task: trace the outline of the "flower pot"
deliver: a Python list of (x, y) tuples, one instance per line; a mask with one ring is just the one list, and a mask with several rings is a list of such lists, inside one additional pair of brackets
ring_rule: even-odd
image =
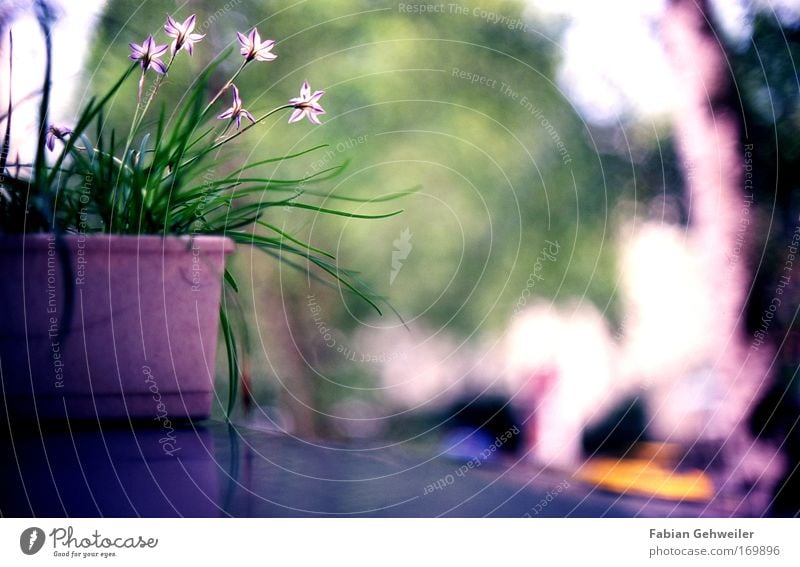
[(167, 429), (175, 419), (202, 419), (211, 415), (222, 279), (226, 257), (235, 247), (230, 239), (215, 236), (177, 237), (102, 235), (70, 235), (57, 238), (50, 233), (0, 237), (0, 260), (3, 270), (0, 281), (0, 414), (33, 419), (148, 419)]

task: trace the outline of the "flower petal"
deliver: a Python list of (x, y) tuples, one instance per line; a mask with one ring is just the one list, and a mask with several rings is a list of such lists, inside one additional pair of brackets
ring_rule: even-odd
[(167, 21), (163, 28), (166, 34), (172, 37), (176, 37), (180, 32), (177, 24), (171, 16), (167, 14)]
[(241, 33), (237, 31), (237, 36), (238, 40), (243, 47), (244, 48), (248, 48), (248, 47), (250, 43), (248, 37)]
[(164, 63), (158, 59), (153, 58), (151, 61), (152, 68), (158, 73), (164, 75), (168, 71)]
[(301, 108), (298, 108), (293, 112), (288, 121), (288, 123), (293, 123), (298, 121), (302, 119), (305, 112), (305, 110)]
[(269, 52), (264, 53), (260, 52), (257, 52), (255, 58), (260, 61), (272, 61), (276, 59), (277, 59), (277, 55)]
[(230, 109), (230, 108), (225, 111), (217, 116), (218, 119), (227, 119), (231, 117), (233, 113), (233, 109)]

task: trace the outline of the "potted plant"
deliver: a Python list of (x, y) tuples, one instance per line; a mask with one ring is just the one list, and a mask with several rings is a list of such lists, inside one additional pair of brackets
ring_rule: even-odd
[[(341, 165), (299, 179), (278, 179), (257, 174), (260, 167), (300, 158), (323, 145), (290, 155), (237, 164), (230, 143), (269, 118), (288, 112), (290, 124), (304, 119), (319, 125), (321, 91), (313, 91), (305, 81), (297, 97), (260, 114), (249, 112), (235, 83), (246, 69), (275, 60), (274, 40), (262, 40), (255, 27), (248, 34), (238, 33), (238, 68), (214, 95), (206, 93), (210, 75), (234, 50), (223, 51), (187, 88), (185, 99), (168, 119), (164, 108), (154, 117), (158, 89), (172, 68), (191, 54), (205, 36), (194, 32), (195, 15), (181, 22), (168, 17), (163, 30), (172, 43), (162, 45), (152, 36), (130, 46), (131, 65), (101, 97), (90, 99), (70, 127), (49, 124), (50, 72), (49, 15), (43, 2), (37, 4), (47, 55), (35, 160), (29, 164), (8, 161), (13, 106), (9, 100), (0, 165), (0, 255), (4, 272), (0, 281), (0, 343), (1, 413), (30, 418), (153, 419), (168, 429), (177, 418), (206, 418), (211, 412), (218, 328), (226, 346), (229, 379), (228, 410), (232, 409), (239, 381), (239, 350), (236, 303), (227, 299), (238, 291), (235, 275), (226, 268), (226, 259), (236, 244), (252, 246), (296, 266), (311, 266), (378, 309), (379, 299), (355, 274), (339, 267), (333, 256), (281, 230), (271, 216), (287, 207), (354, 218), (385, 218), (401, 211), (367, 216), (319, 206), (307, 198), (325, 195), (312, 186), (341, 172)], [(138, 79), (138, 100), (128, 133), (122, 136), (108, 126), (107, 111), (123, 84)], [(208, 176), (215, 164), (227, 163), (227, 175)]]

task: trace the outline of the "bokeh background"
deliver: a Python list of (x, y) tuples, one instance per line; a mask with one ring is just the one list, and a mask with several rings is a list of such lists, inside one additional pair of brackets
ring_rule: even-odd
[[(666, 31), (683, 2), (510, 0), (430, 3), (351, 0), (283, 2), (241, 0), (174, 2), (111, 0), (63, 8), (63, 17), (81, 23), (56, 29), (58, 116), (67, 125), (76, 108), (113, 81), (129, 65), (127, 44), (161, 32), (166, 12), (180, 20), (196, 12), (199, 32), (207, 34), (191, 58), (180, 56), (159, 96), (169, 112), (181, 99), (189, 82), (220, 52), (236, 45), (236, 32), (257, 27), (263, 38), (276, 39), (277, 61), (249, 66), (237, 82), (246, 107), (256, 115), (293, 97), (304, 80), (325, 91), (323, 125), (287, 125), (283, 115), (248, 132), (219, 174), (252, 160), (292, 153), (326, 142), (330, 147), (261, 173), (297, 177), (348, 161), (344, 174), (313, 187), (331, 196), (318, 202), (364, 213), (404, 208), (404, 214), (385, 220), (351, 220), (297, 211), (270, 212), (270, 221), (327, 250), (388, 298), (401, 317), (388, 310), (381, 318), (357, 298), (250, 250), (240, 248), (233, 262), (244, 284), (240, 297), (250, 323), (249, 356), (244, 367), (250, 402), (239, 407), (234, 419), (298, 436), (371, 446), (392, 440), (437, 446), (470, 455), (458, 436), (504, 415), (523, 426), (528, 438), (513, 449), (549, 466), (575, 467), (606, 450), (623, 457), (643, 441), (678, 445), (685, 462), (711, 474), (736, 468), (735, 495), (764, 493), (752, 511), (775, 507), (776, 484), (791, 478), (797, 466), (797, 272), (789, 261), (798, 224), (800, 93), (796, 64), (800, 51), (800, 3), (788, 0), (701, 2), (712, 42), (722, 54), (718, 77), (732, 103), (710, 121), (735, 119), (738, 162), (711, 164), (719, 176), (749, 167), (753, 183), (738, 188), (733, 234), (722, 245), (698, 241), (698, 195), (707, 187), (703, 165), (680, 153), (680, 133), (699, 123), (679, 103), (689, 75), (706, 72), (700, 52), (697, 69), (676, 69)], [(783, 276), (780, 306), (771, 314), (756, 369), (731, 373), (726, 344), (740, 340), (750, 347)], [(113, 104), (111, 120), (124, 131), (136, 104), (133, 81)], [(725, 308), (719, 277), (743, 294), (731, 325), (717, 317)], [(394, 203), (333, 201), (334, 195), (374, 199), (414, 187), (419, 190)], [(240, 64), (235, 53), (211, 76), (214, 92)], [(224, 356), (220, 356), (218, 417), (226, 401)], [(744, 430), (730, 447), (732, 427)]]

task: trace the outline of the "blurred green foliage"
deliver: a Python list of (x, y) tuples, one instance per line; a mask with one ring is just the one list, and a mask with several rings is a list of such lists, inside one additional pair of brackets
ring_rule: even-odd
[[(166, 11), (181, 20), (196, 11), (199, 31), (208, 34), (190, 61), (183, 53), (159, 96), (170, 106), (181, 100), (188, 82), (223, 48), (237, 45), (235, 33), (257, 26), (263, 38), (277, 39), (277, 61), (250, 65), (237, 82), (246, 108), (257, 115), (295, 96), (305, 78), (314, 89), (325, 89), (323, 126), (287, 125), (284, 116), (241, 137), (241, 160), (297, 151), (324, 142), (332, 146), (291, 171), (303, 174), (351, 159), (349, 170), (325, 189), (335, 194), (378, 197), (419, 184), (423, 189), (399, 203), (407, 212), (384, 222), (320, 218), (297, 210), (267, 219), (335, 252), (342, 264), (361, 271), (364, 278), (389, 297), (406, 320), (469, 338), (507, 326), (543, 245), (549, 240), (560, 243), (559, 261), (548, 264), (529, 301), (589, 301), (613, 319), (616, 291), (614, 209), (623, 198), (643, 200), (681, 190), (671, 144), (663, 132), (641, 129), (622, 142), (616, 130), (600, 131), (587, 126), (554, 81), (560, 55), (556, 29), (543, 27), (517, 1), (487, 0), (477, 4), (440, 4), (440, 13), (413, 13), (409, 3), (358, 0), (316, 1), (298, 3), (193, 1), (176, 10), (174, 2), (111, 0), (100, 24), (87, 74), (90, 90), (108, 83), (127, 63), (128, 43), (160, 32)], [(280, 293), (286, 309), (300, 318), (309, 318), (302, 299), (310, 285), (302, 274), (254, 267), (255, 294)], [(317, 291), (325, 303), (326, 323), (345, 334), (370, 315), (366, 305), (348, 297)], [(393, 244), (407, 228), (412, 249), (391, 283)], [(211, 91), (222, 84), (240, 63), (236, 54), (212, 78)], [(114, 110), (122, 128), (127, 108), (133, 111), (135, 92), (123, 93)], [(353, 204), (354, 212), (374, 212), (376, 206)], [(249, 266), (251, 254), (240, 254), (239, 263)], [(396, 325), (390, 314), (377, 324)], [(369, 383), (369, 377), (353, 378), (351, 383)], [(224, 96), (220, 108), (230, 103)]]

